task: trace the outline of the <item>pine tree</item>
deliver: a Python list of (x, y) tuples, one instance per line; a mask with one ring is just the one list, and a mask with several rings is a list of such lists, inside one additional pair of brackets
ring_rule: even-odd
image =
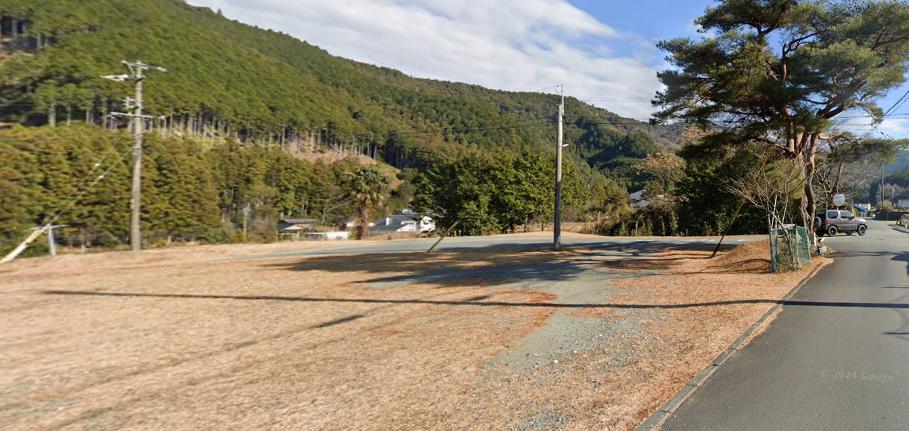
[(884, 114), (874, 101), (886, 91), (902, 83), (909, 68), (909, 3), (892, 1), (882, 2), (870, 1), (822, 2), (787, 0), (724, 0), (696, 21), (706, 33), (700, 40), (681, 38), (661, 42), (659, 46), (669, 53), (669, 59), (674, 68), (658, 74), (666, 88), (658, 94), (657, 103), (663, 106), (660, 117), (680, 119), (704, 126), (709, 132), (708, 145), (741, 144), (759, 142), (766, 144), (769, 152), (795, 160), (805, 172), (805, 193), (798, 200), (799, 224), (810, 229), (813, 219), (815, 200), (813, 186), (819, 142), (825, 136), (836, 134), (831, 120), (847, 110), (861, 110), (880, 121)]

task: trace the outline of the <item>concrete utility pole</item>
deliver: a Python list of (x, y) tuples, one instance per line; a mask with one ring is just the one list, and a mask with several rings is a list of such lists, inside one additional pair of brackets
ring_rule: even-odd
[(127, 98), (127, 108), (133, 108), (133, 113), (111, 113), (133, 119), (133, 133), (134, 137), (133, 154), (133, 168), (131, 198), (131, 219), (130, 240), (132, 251), (141, 251), (141, 173), (142, 143), (144, 124), (145, 119), (154, 117), (143, 115), (143, 89), (144, 71), (149, 70), (154, 70), (162, 72), (167, 72), (164, 68), (150, 65), (140, 62), (125, 61), (121, 62), (129, 68), (131, 74), (125, 75), (109, 75), (104, 77), (117, 81), (125, 81), (129, 80), (135, 82), (135, 96), (130, 107), (130, 100)]
[(557, 140), (555, 194), (554, 201), (554, 229), (553, 246), (556, 251), (561, 248), (560, 236), (561, 238), (561, 193), (562, 171), (563, 128), (564, 106), (564, 85), (560, 83), (559, 88), (561, 99), (559, 106)]
[(883, 209), (884, 205), (885, 196), (884, 195), (884, 163), (882, 160), (881, 164), (880, 173), (880, 185), (879, 189), (880, 195), (880, 209)]
[(242, 213), (243, 214), (242, 235), (243, 241), (247, 241), (248, 224), (248, 220), (251, 210), (250, 206), (247, 202), (247, 205), (243, 208)]
[(48, 243), (49, 253), (51, 257), (55, 257), (57, 253), (56, 252), (56, 242), (54, 234), (54, 229), (63, 227), (67, 227), (69, 225), (53, 225), (47, 225)]
[(134, 135), (133, 156), (134, 161), (132, 177), (131, 196), (131, 220), (130, 241), (132, 250), (137, 251), (141, 250), (141, 229), (140, 225), (141, 195), (141, 169), (142, 147), (142, 138), (144, 126), (144, 119), (142, 118), (143, 102), (143, 74), (144, 68), (129, 66), (134, 75), (135, 83), (135, 101), (133, 117), (134, 124), (133, 131)]

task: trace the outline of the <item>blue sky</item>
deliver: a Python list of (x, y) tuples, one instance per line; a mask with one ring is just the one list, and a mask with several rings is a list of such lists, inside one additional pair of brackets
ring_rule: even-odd
[[(600, 21), (619, 30), (634, 33), (643, 37), (654, 44), (661, 40), (682, 36), (690, 36), (697, 37), (695, 19), (703, 13), (706, 8), (716, 3), (712, 0), (646, 0), (624, 1), (570, 0), (571, 4), (587, 12)], [(888, 121), (875, 132), (898, 137), (909, 137), (909, 120), (897, 119)], [(904, 94), (909, 90), (909, 83), (892, 90), (879, 101), (879, 105), (885, 110), (892, 106)], [(851, 119), (846, 123), (850, 125), (855, 124), (854, 130), (858, 133), (867, 133), (872, 129), (865, 126), (866, 121), (859, 119)], [(909, 104), (907, 104), (897, 112), (904, 113), (909, 112)], [(621, 50), (621, 46), (616, 47)]]
[(637, 0), (633, 1), (599, 0), (570, 0), (571, 4), (587, 12), (602, 22), (619, 29), (635, 33), (655, 42), (661, 40), (680, 36), (691, 35), (694, 30), (694, 20), (703, 13), (706, 8), (714, 3), (713, 1), (697, 0)]
[[(566, 93), (625, 116), (645, 120), (653, 110), (648, 102), (660, 87), (655, 73), (667, 67), (663, 54), (655, 48), (656, 41), (679, 36), (698, 37), (693, 21), (714, 1), (708, 0), (500, 0), (493, 1), (439, 0), (188, 0), (193, 4), (219, 9), (228, 17), (259, 26), (285, 32), (319, 46), (336, 55), (373, 64), (395, 68), (413, 76), (477, 84), (491, 88), (518, 91), (552, 91), (556, 84), (565, 83)], [(879, 128), (894, 136), (909, 137), (909, 118), (893, 118)], [(887, 109), (909, 86), (892, 91), (880, 104)]]

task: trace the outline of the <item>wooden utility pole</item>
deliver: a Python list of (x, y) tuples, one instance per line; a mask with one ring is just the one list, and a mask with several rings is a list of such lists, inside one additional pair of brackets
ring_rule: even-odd
[(562, 171), (563, 128), (564, 106), (564, 86), (562, 83), (559, 87), (561, 99), (559, 106), (557, 138), (556, 165), (556, 172), (554, 204), (554, 222), (553, 245), (555, 250), (561, 249), (561, 193)]
[(133, 132), (134, 142), (132, 150), (133, 154), (133, 167), (131, 197), (130, 205), (131, 209), (130, 240), (132, 251), (141, 251), (141, 175), (142, 143), (145, 117), (151, 118), (153, 117), (143, 115), (143, 91), (144, 71), (149, 70), (156, 70), (162, 72), (167, 72), (164, 68), (150, 65), (140, 62), (123, 61), (122, 63), (128, 67), (130, 72), (128, 75), (109, 75), (104, 78), (120, 81), (133, 81), (135, 85), (135, 96), (131, 103), (127, 98), (127, 109), (132, 108), (133, 113), (111, 113), (133, 119)]

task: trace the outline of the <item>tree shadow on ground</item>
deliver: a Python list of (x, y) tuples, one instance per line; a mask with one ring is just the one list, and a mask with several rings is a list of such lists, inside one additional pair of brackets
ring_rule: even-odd
[(603, 267), (609, 269), (623, 271), (666, 271), (683, 263), (683, 262), (695, 259), (709, 259), (709, 254), (705, 252), (699, 253), (674, 253), (666, 256), (660, 255), (649, 257), (639, 257), (632, 259), (625, 259), (601, 262)]
[(670, 252), (649, 257), (644, 257), (633, 259), (604, 262), (603, 266), (610, 269), (622, 271), (656, 271), (682, 275), (701, 274), (759, 274), (772, 272), (769, 258), (756, 258), (722, 259), (719, 264), (706, 266), (696, 271), (672, 271), (680, 266), (688, 262), (700, 260), (710, 262), (710, 254), (705, 252), (697, 253), (687, 253)]
[[(628, 269), (647, 271), (660, 267), (665, 269), (670, 261), (651, 260), (656, 253), (671, 250), (685, 252), (675, 257), (680, 260), (703, 256), (703, 250), (712, 246), (708, 244), (684, 244), (649, 241), (637, 241), (618, 245), (606, 242), (575, 244), (557, 252), (534, 246), (519, 248), (512, 245), (498, 245), (487, 247), (448, 248), (435, 253), (415, 252), (371, 253), (313, 256), (289, 262), (263, 264), (268, 268), (303, 272), (324, 271), (336, 273), (368, 273), (376, 276), (355, 282), (370, 287), (389, 287), (411, 284), (428, 284), (443, 287), (472, 286), (497, 286), (518, 283), (557, 282), (570, 280), (587, 271), (623, 265)], [(629, 262), (640, 261), (637, 266)]]
[(833, 258), (846, 257), (883, 257), (888, 256), (894, 258), (894, 260), (900, 260), (895, 257), (904, 256), (909, 254), (909, 252), (905, 251), (900, 252), (886, 251), (857, 251), (847, 252), (835, 251), (829, 255)]
[[(667, 250), (683, 250), (712, 251), (716, 244), (715, 240), (698, 240), (670, 237), (663, 239), (617, 240), (605, 236), (603, 240), (595, 241), (572, 242), (562, 246), (562, 251), (579, 250), (593, 250), (601, 252), (620, 252), (632, 256), (639, 256)], [(550, 242), (530, 243), (515, 242), (517, 243), (501, 243), (479, 247), (475, 246), (442, 245), (435, 251), (439, 253), (450, 252), (489, 251), (550, 251), (552, 246)], [(734, 248), (741, 244), (727, 243), (722, 244), (720, 251), (724, 251)]]
[(685, 273), (682, 274), (763, 274), (772, 272), (771, 263), (769, 258), (752, 258), (748, 259), (744, 259), (728, 262), (722, 265), (708, 266), (701, 271)]
[(892, 224), (888, 224), (888, 227), (893, 230), (904, 234), (909, 233), (909, 229), (904, 228), (898, 225)]

